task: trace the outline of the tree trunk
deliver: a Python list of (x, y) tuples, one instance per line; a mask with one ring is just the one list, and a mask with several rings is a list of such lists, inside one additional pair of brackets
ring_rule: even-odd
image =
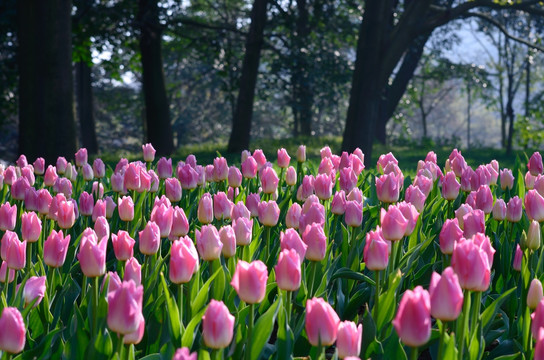
[(228, 145), (228, 152), (239, 152), (249, 148), (250, 135), (254, 96), (263, 41), (263, 37), (266, 17), (267, 0), (255, 0), (251, 12), (251, 22), (246, 42), (246, 47), (242, 67), (239, 92), (234, 116), (232, 122), (233, 125)]
[(91, 69), (92, 69), (86, 61), (82, 60), (75, 64), (76, 88), (77, 112), (81, 132), (80, 136), (81, 140), (81, 146), (87, 149), (90, 154), (98, 154), (98, 148), (93, 111), (93, 99), (91, 75)]
[(364, 17), (360, 28), (357, 49), (355, 69), (353, 74), (352, 85), (345, 129), (343, 137), (342, 150), (351, 152), (358, 147), (364, 152), (366, 165), (370, 166), (372, 159), (372, 147), (375, 133), (374, 128), (380, 113), (380, 105), (384, 89), (389, 73), (383, 70), (382, 60), (383, 54), (386, 48), (387, 32), (388, 25), (386, 20), (391, 9), (390, 0), (382, 1), (366, 1)]
[(39, 157), (44, 157), (48, 163), (53, 163), (59, 155), (72, 159), (76, 150), (76, 137), (73, 107), (73, 88), (71, 48), (71, 17), (72, 6), (71, 1), (61, 0), (40, 1), (26, 0), (17, 1), (19, 81), (19, 151), (27, 156), (30, 162)]
[(310, 76), (310, 69), (311, 63), (308, 58), (308, 54), (304, 49), (308, 37), (310, 33), (309, 21), (309, 17), (306, 0), (297, 0), (297, 6), (298, 14), (296, 22), (296, 34), (294, 37), (296, 55), (293, 73), (293, 103), (296, 108), (296, 112), (298, 116), (297, 122), (300, 127), (297, 131), (300, 135), (307, 136), (311, 136), (312, 109), (313, 101), (313, 89)]
[(506, 155), (510, 155), (512, 151), (512, 146), (514, 129), (514, 125), (515, 115), (513, 107), (514, 95), (513, 87), (514, 85), (513, 72), (508, 71), (508, 97), (506, 107), (506, 114), (509, 122), (508, 131), (507, 143), (506, 150)]
[(471, 98), (471, 85), (470, 80), (468, 80), (467, 87), (467, 149), (469, 149), (471, 143), (470, 139), (471, 135), (471, 107), (472, 103)]
[(140, 35), (139, 42), (141, 54), (143, 86), (147, 131), (147, 136), (146, 141), (152, 144), (156, 150), (158, 155), (168, 155), (172, 153), (173, 149), (173, 134), (170, 119), (169, 106), (166, 93), (163, 69), (161, 47), (162, 29), (159, 22), (157, 0), (139, 0), (139, 6), (137, 19), (140, 30)]

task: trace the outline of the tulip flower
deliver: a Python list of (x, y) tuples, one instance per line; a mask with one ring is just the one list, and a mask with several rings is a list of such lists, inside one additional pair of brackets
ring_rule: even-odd
[(519, 244), (518, 243), (515, 252), (515, 254), (513, 262), (513, 269), (519, 272), (520, 270), (521, 272), (521, 267), (523, 255), (523, 253), (521, 249)]
[(507, 206), (503, 199), (497, 199), (494, 205), (492, 210), (493, 218), (498, 221), (503, 221), (506, 217), (507, 210)]
[(125, 266), (125, 270), (124, 274), (123, 281), (127, 281), (131, 280), (137, 285), (141, 285), (141, 277), (142, 279), (141, 270), (141, 266), (136, 258), (132, 257), (126, 261)]
[(479, 233), (485, 233), (485, 213), (481, 210), (477, 209), (464, 215), (463, 220), (464, 238), (471, 238), (474, 234)]
[(145, 318), (141, 314), (139, 322), (138, 329), (134, 332), (124, 335), (123, 340), (123, 344), (136, 344), (140, 343), (142, 339), (145, 332)]
[(156, 151), (150, 142), (142, 146), (143, 157), (145, 162), (153, 162), (155, 157)]
[(336, 344), (338, 351), (338, 358), (345, 359), (351, 356), (358, 356), (361, 351), (362, 335), (363, 330), (361, 323), (357, 326), (354, 322), (348, 321), (343, 321), (338, 324), (337, 337)]
[(236, 253), (236, 236), (233, 227), (228, 225), (222, 227), (219, 231), (219, 236), (220, 240), (223, 244), (222, 251), (223, 256), (227, 259), (233, 257)]
[(289, 165), (291, 158), (288, 154), (286, 149), (282, 148), (277, 150), (277, 158), (278, 166), (281, 168), (285, 168), (289, 167)]
[(77, 257), (80, 263), (81, 268), (84, 275), (90, 278), (93, 277), (98, 277), (106, 273), (106, 262), (107, 238), (97, 243), (95, 236), (87, 236), (83, 235), (81, 239), (79, 251)]
[(173, 219), (173, 208), (164, 204), (159, 204), (161, 205), (156, 204), (153, 209), (151, 213), (150, 220), (151, 221), (156, 223), (160, 230), (160, 238), (167, 238), (169, 235), (172, 227)]
[(88, 158), (87, 149), (85, 148), (81, 148), (76, 152), (75, 157), (76, 165), (79, 167), (81, 167), (87, 164)]
[(346, 196), (344, 190), (339, 191), (334, 194), (331, 204), (331, 212), (336, 215), (341, 215), (345, 213), (346, 203)]
[(398, 165), (398, 161), (395, 157), (390, 151), (388, 154), (381, 154), (377, 162), (377, 167), (378, 171), (383, 171), (383, 170), (387, 165), (390, 162), (395, 163), (393, 164)]
[(460, 284), (462, 288), (474, 291), (484, 291), (488, 289), (490, 280), (491, 264), (490, 266), (488, 254), (479, 246), (470, 240), (462, 239), (454, 245), (454, 249), (451, 261), (451, 265), (455, 272), (458, 276)]
[(73, 203), (69, 201), (60, 201), (57, 205), (57, 209), (56, 220), (60, 228), (65, 229), (70, 229), (74, 224), (76, 219), (74, 209), (75, 208)]
[(4, 231), (9, 230), (14, 230), (15, 228), (17, 216), (17, 205), (11, 206), (7, 201), (0, 206), (0, 230)]
[(294, 186), (297, 182), (297, 173), (294, 167), (293, 166), (289, 166), (287, 169), (285, 177), (286, 184), (290, 186)]
[(543, 162), (541, 154), (538, 152), (534, 152), (532, 156), (531, 156), (527, 165), (528, 168), (531, 174), (531, 175), (536, 176), (543, 173), (544, 171)]
[(304, 145), (300, 145), (297, 150), (296, 155), (297, 162), (302, 163), (306, 161), (306, 146)]
[(212, 299), (206, 310), (202, 319), (202, 337), (206, 346), (213, 349), (222, 349), (227, 347), (231, 342), (233, 337), (235, 317), (231, 315), (228, 309), (222, 301), (217, 301)]
[(228, 199), (227, 195), (223, 192), (219, 192), (216, 194), (214, 194), (213, 201), (213, 207), (214, 215), (217, 220), (230, 219), (233, 206), (232, 202)]
[(527, 305), (531, 310), (535, 310), (536, 309), (538, 305), (544, 297), (543, 292), (543, 288), (542, 284), (539, 279), (536, 278), (531, 281), (527, 295)]
[(263, 167), (260, 174), (262, 189), (263, 193), (267, 194), (271, 194), (275, 192), (278, 187), (279, 179), (277, 175), (275, 170), (271, 167)]
[(213, 203), (211, 195), (209, 193), (205, 193), (199, 200), (198, 208), (197, 212), (199, 221), (203, 224), (208, 224), (212, 222), (214, 217), (213, 210)]
[(269, 201), (264, 201), (259, 203), (258, 210), (259, 220), (263, 225), (268, 226), (275, 226), (279, 220), (280, 210), (277, 204), (273, 199)]
[(230, 187), (232, 187), (237, 188), (241, 186), (242, 182), (242, 174), (238, 168), (234, 166), (229, 167), (228, 178), (228, 183)]
[(391, 173), (392, 174), (383, 175), (376, 178), (376, 191), (378, 198), (381, 202), (388, 203), (393, 203), (398, 201), (400, 188), (399, 185), (399, 177)]
[(513, 187), (514, 181), (514, 177), (511, 170), (509, 169), (502, 169), (504, 170), (500, 170), (500, 179), (501, 189), (504, 190), (509, 189), (510, 191)]
[(306, 306), (306, 312), (305, 327), (308, 340), (312, 346), (329, 346), (336, 342), (338, 327), (340, 320), (333, 308), (324, 299), (315, 297), (307, 301)]
[(143, 291), (143, 285), (137, 285), (132, 281), (123, 281), (118, 289), (107, 294), (108, 304), (108, 308), (107, 323), (109, 328), (114, 332), (125, 335), (132, 333), (138, 330), (142, 315)]
[(433, 187), (433, 179), (423, 175), (417, 175), (415, 179), (413, 185), (418, 187), (426, 197), (428, 197)]
[(24, 350), (26, 338), (26, 330), (23, 318), (18, 309), (14, 307), (7, 307), (4, 308), (0, 317), (0, 350), (7, 353), (16, 354)]
[(142, 254), (147, 255), (154, 255), (158, 250), (160, 245), (161, 231), (158, 225), (154, 221), (149, 221), (145, 227), (144, 230), (139, 232), (139, 249)]
[(390, 206), (388, 210), (381, 208), (381, 218), (382, 232), (385, 239), (391, 241), (397, 241), (403, 238), (407, 228), (408, 224), (408, 220), (404, 216), (401, 210), (396, 206)]
[(463, 237), (463, 232), (458, 225), (457, 218), (452, 219), (447, 219), (442, 227), (439, 237), (441, 253), (451, 255), (453, 251), (455, 243), (459, 241)]
[(186, 347), (178, 349), (177, 349), (172, 360), (198, 360), (197, 356), (198, 356), (197, 352), (190, 353), (190, 349)]
[(112, 234), (112, 242), (115, 255), (118, 261), (125, 261), (133, 257), (133, 248), (136, 241), (131, 237), (127, 231), (119, 230), (117, 234)]
[(305, 257), (306, 252), (308, 247), (306, 244), (301, 238), (299, 234), (296, 230), (292, 229), (286, 229), (284, 233), (283, 230), (280, 234), (280, 248), (283, 252), (283, 250), (289, 250), (294, 249), (297, 253), (299, 257), (300, 262), (302, 263)]
[(363, 218), (363, 204), (356, 201), (347, 201), (345, 205), (345, 211), (344, 218), (347, 225), (354, 228), (361, 226)]
[(175, 178), (169, 178), (165, 180), (165, 193), (167, 198), (172, 202), (177, 202), (181, 200), (182, 193), (182, 189), (181, 184), (179, 180)]
[(510, 199), (507, 205), (506, 218), (508, 221), (513, 222), (518, 222), (521, 220), (523, 208), (522, 210), (522, 201), (518, 196), (514, 196), (514, 197)]
[(388, 264), (389, 258), (389, 245), (383, 237), (380, 227), (378, 225), (376, 231), (371, 231), (367, 233), (363, 256), (366, 267), (370, 270), (374, 271), (378, 271), (386, 269)]
[(414, 230), (417, 223), (419, 217), (419, 213), (415, 207), (411, 204), (407, 203), (403, 201), (397, 204), (398, 207), (408, 222), (404, 235), (406, 236), (410, 236)]
[(314, 187), (315, 193), (320, 200), (329, 200), (332, 196), (332, 191), (334, 183), (334, 178), (331, 178), (331, 176), (324, 174), (319, 174), (316, 178), (314, 183)]
[(23, 291), (23, 297), (25, 301), (25, 304), (29, 304), (37, 298), (36, 304), (35, 302), (34, 307), (38, 305), (42, 300), (45, 294), (46, 288), (46, 276), (36, 277), (38, 276), (31, 276), (26, 282)]
[(536, 338), (538, 333), (540, 329), (544, 328), (544, 301), (540, 301), (537, 306), (533, 314), (531, 314), (531, 331), (534, 338)]
[(324, 259), (326, 252), (327, 242), (327, 238), (324, 232), (322, 225), (315, 223), (310, 224), (312, 225), (307, 225), (302, 235), (302, 239), (307, 246), (306, 254), (305, 255), (308, 260), (313, 261), (320, 261)]
[(119, 218), (123, 221), (132, 221), (134, 218), (134, 204), (132, 198), (129, 196), (122, 196), (124, 197), (118, 199), (118, 206)]
[(301, 260), (296, 249), (286, 249), (281, 251), (277, 264), (274, 269), (277, 284), (279, 289), (287, 291), (295, 291), (299, 289), (301, 282)]
[(235, 272), (232, 279), (231, 284), (236, 291), (241, 300), (249, 304), (254, 304), (259, 303), (263, 300), (266, 293), (266, 287), (268, 276), (267, 266), (261, 261), (259, 260), (248, 263), (240, 259), (237, 264)]
[(169, 277), (172, 282), (176, 284), (181, 284), (189, 282), (193, 275), (199, 268), (198, 254), (194, 245), (191, 239), (186, 236), (172, 243), (169, 272)]
[(442, 180), (442, 195), (444, 199), (452, 201), (456, 199), (459, 193), (460, 185), (456, 178), (455, 173), (451, 172), (446, 173), (446, 174)]
[(393, 325), (399, 337), (404, 344), (413, 347), (423, 346), (430, 339), (431, 331), (431, 316), (430, 314), (431, 306), (429, 293), (420, 286), (418, 286), (413, 290), (407, 290), (402, 297), (397, 313), (393, 321)]
[(422, 212), (425, 204), (426, 197), (424, 193), (419, 189), (419, 187), (412, 185), (411, 185), (406, 189), (405, 194), (405, 201), (412, 204), (416, 209), (417, 211)]
[(110, 229), (109, 224), (106, 218), (102, 216), (101, 216), (97, 218), (95, 222), (94, 229), (99, 239), (108, 238), (109, 238), (110, 234)]
[(51, 234), (47, 238), (47, 239), (44, 243), (44, 256), (44, 263), (49, 266), (55, 268), (60, 267), (64, 264), (66, 257), (67, 252), (70, 241), (70, 235), (64, 236), (62, 230), (58, 232), (52, 230)]
[(448, 267), (442, 271), (442, 276), (435, 272), (433, 272), (429, 289), (431, 309), (431, 315), (435, 318), (444, 321), (453, 321), (458, 317), (462, 309), (464, 296), (457, 276), (452, 267)]
[(3, 261), (1, 262), (0, 271), (0, 282), (5, 283), (6, 281), (6, 276), (8, 276), (7, 281), (9, 283), (13, 282), (15, 278), (15, 270), (11, 269), (9, 269), (9, 274), (6, 274), (7, 269), (8, 270), (7, 266), (7, 262)]
[(1, 243), (1, 256), (3, 260), (7, 263), (7, 267), (11, 269), (18, 270), (23, 269), (26, 265), (26, 256), (27, 242), (25, 241), (21, 242), (18, 237), (17, 234), (8, 230), (2, 238)]
[(34, 173), (38, 175), (43, 175), (45, 171), (45, 159), (41, 157), (39, 157), (34, 161), (33, 165), (34, 169)]
[(28, 242), (36, 242), (40, 237), (42, 229), (42, 223), (35, 212), (26, 212), (22, 214), (21, 221), (21, 228), (22, 238)]
[(203, 225), (200, 230), (195, 230), (196, 243), (198, 251), (203, 260), (208, 261), (212, 261), (220, 258), (221, 253), (223, 244), (220, 240), (219, 234), (215, 226), (211, 225)]

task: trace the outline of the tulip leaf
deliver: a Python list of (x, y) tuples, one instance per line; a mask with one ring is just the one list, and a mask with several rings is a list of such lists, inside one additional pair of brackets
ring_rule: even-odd
[(278, 317), (277, 349), (277, 359), (290, 359), (292, 358), (294, 342), (294, 335), (287, 321), (288, 314), (287, 313), (287, 309), (282, 305), (280, 307)]
[(181, 335), (181, 328), (179, 314), (179, 309), (177, 305), (174, 299), (173, 300), (164, 277), (164, 274), (161, 272), (160, 276), (168, 311), (168, 316), (170, 325), (171, 335), (175, 343), (175, 344), (179, 344)]
[(491, 321), (495, 316), (497, 312), (500, 308), (503, 302), (508, 298), (510, 294), (516, 290), (516, 287), (514, 287), (505, 292), (491, 303), (491, 304), (487, 306), (481, 315), (481, 322), (484, 335), (488, 331), (490, 324), (491, 326)]
[(191, 348), (193, 344), (194, 339), (194, 335), (195, 329), (202, 319), (203, 315), (204, 315), (205, 309), (201, 309), (197, 314), (195, 314), (186, 327), (181, 340), (182, 346), (185, 347)]
[(279, 297), (278, 299), (257, 321), (254, 328), (250, 346), (250, 350), (251, 360), (257, 360), (259, 357), (264, 347), (268, 341), (274, 327), (274, 324), (281, 300)]
[(402, 276), (399, 270), (395, 275), (390, 277), (388, 286), (388, 290), (383, 293), (379, 298), (380, 306), (379, 304), (380, 311), (377, 318), (376, 323), (377, 328), (379, 333), (385, 325), (390, 323), (396, 311), (396, 295)]
[(156, 354), (150, 354), (139, 359), (142, 360), (163, 360), (162, 356), (158, 353), (154, 353)]
[(372, 286), (375, 286), (375, 281), (362, 273), (356, 272), (350, 269), (346, 268), (341, 268), (334, 273), (331, 278), (330, 281), (332, 281), (338, 278), (341, 278), (355, 280), (364, 281), (368, 283)]
[[(393, 331), (388, 339), (384, 344), (384, 359), (396, 359), (398, 360), (407, 359), (406, 353), (401, 343), (396, 331)], [(418, 351), (413, 349), (410, 351)]]
[(192, 313), (196, 313), (197, 312), (203, 308), (207, 300), (209, 289), (211, 284), (215, 277), (217, 277), (220, 272), (221, 274), (223, 270), (222, 267), (217, 269), (213, 275), (204, 283), (198, 292), (198, 293), (191, 306)]

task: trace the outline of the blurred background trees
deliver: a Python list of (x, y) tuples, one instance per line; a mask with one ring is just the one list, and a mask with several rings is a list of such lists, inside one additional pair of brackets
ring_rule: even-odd
[(148, 0), (75, 0), (42, 9), (32, 2), (7, 0), (0, 4), (0, 158), (12, 159), (21, 151), (32, 158), (40, 154), (52, 158), (59, 154), (70, 156), (78, 145), (85, 147), (92, 153), (120, 150), (136, 151), (142, 142), (152, 142), (160, 154), (168, 154), (185, 144), (208, 141), (226, 144), (232, 152), (249, 147), (251, 139), (267, 137), (279, 138), (328, 135), (343, 136), (343, 149), (362, 148), (370, 162), (374, 141), (395, 145), (497, 146), (507, 150), (538, 145), (544, 137), (544, 119), (541, 39), (544, 8), (538, 1), (438, 0), (331, 1), (325, 0), (206, 0), (170, 1)]

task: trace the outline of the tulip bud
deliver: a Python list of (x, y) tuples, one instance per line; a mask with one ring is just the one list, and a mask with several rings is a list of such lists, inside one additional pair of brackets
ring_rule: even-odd
[(70, 234), (64, 237), (62, 231), (57, 232), (53, 229), (51, 233), (47, 238), (47, 239), (44, 243), (44, 263), (49, 266), (54, 268), (59, 267), (63, 265), (65, 261), (68, 248), (70, 241)]
[(327, 238), (324, 232), (322, 225), (317, 223), (312, 223), (311, 225), (307, 225), (302, 236), (303, 241), (307, 246), (306, 254), (305, 255), (308, 260), (313, 261), (320, 261), (324, 259), (326, 252), (327, 242)]
[(219, 236), (220, 240), (223, 244), (222, 251), (223, 256), (227, 259), (233, 257), (236, 253), (236, 236), (233, 227), (228, 225), (222, 227), (219, 231)]
[(513, 262), (513, 269), (517, 271), (521, 271), (521, 267), (523, 255), (523, 253), (521, 249), (519, 243), (516, 248), (515, 254)]
[(497, 199), (494, 204), (492, 212), (493, 214), (493, 218), (498, 221), (502, 221), (506, 218), (507, 208), (506, 204), (503, 199)]
[(400, 188), (399, 185), (399, 177), (392, 173), (391, 174), (383, 175), (376, 178), (376, 192), (379, 200), (385, 203), (393, 203), (398, 201)]
[(137, 285), (132, 281), (123, 281), (118, 289), (107, 294), (108, 302), (108, 312), (107, 319), (108, 327), (115, 332), (125, 335), (132, 333), (138, 330), (142, 318), (143, 286), (141, 285)]
[(129, 196), (122, 196), (124, 197), (118, 199), (118, 206), (119, 218), (123, 221), (132, 221), (134, 218), (134, 204), (132, 198)]
[(181, 200), (182, 193), (182, 189), (181, 184), (179, 180), (175, 178), (169, 178), (165, 180), (165, 193), (167, 198), (172, 202), (177, 202)]
[(131, 237), (127, 231), (119, 230), (117, 234), (112, 234), (112, 242), (115, 255), (118, 261), (125, 261), (133, 257), (133, 248), (136, 241)]
[(42, 222), (34, 212), (26, 212), (22, 214), (21, 221), (22, 223), (21, 228), (22, 238), (28, 242), (36, 242), (40, 237), (41, 232), (42, 228)]
[(347, 225), (354, 228), (361, 226), (363, 218), (363, 204), (356, 201), (347, 201), (345, 205), (345, 211), (344, 218)]
[(527, 295), (527, 306), (532, 310), (536, 309), (538, 305), (544, 297), (543, 292), (543, 288), (542, 284), (539, 279), (535, 278), (531, 282)]
[(321, 298), (315, 298), (315, 297), (307, 301), (306, 306), (306, 312), (305, 327), (308, 339), (308, 340), (312, 346), (330, 346), (336, 341), (338, 328), (340, 321), (339, 317), (331, 306)]
[(87, 149), (85, 148), (81, 148), (76, 152), (75, 156), (76, 164), (79, 167), (81, 167), (87, 164), (88, 158)]
[(484, 291), (488, 289), (490, 280), (491, 265), (489, 261), (489, 255), (473, 241), (464, 239), (461, 240), (455, 244), (452, 256), (451, 265), (455, 272), (458, 276), (460, 284), (462, 288), (474, 291)]
[(198, 213), (198, 220), (203, 224), (208, 224), (212, 222), (214, 217), (213, 210), (213, 203), (211, 195), (209, 193), (205, 193), (200, 199), (199, 201), (197, 213)]
[(161, 231), (158, 225), (154, 221), (149, 221), (143, 231), (139, 231), (139, 249), (142, 254), (147, 255), (154, 255), (158, 250), (160, 245)]
[(280, 210), (277, 204), (273, 199), (269, 201), (264, 201), (259, 203), (258, 210), (259, 220), (263, 225), (268, 226), (275, 226), (279, 220)]
[(294, 186), (296, 184), (297, 180), (297, 174), (295, 168), (292, 166), (291, 166), (287, 168), (286, 174), (285, 176), (286, 184), (290, 186)]
[(232, 226), (235, 233), (236, 239), (236, 245), (247, 245), (251, 242), (252, 238), (252, 234), (253, 220), (243, 217), (233, 220)]
[(271, 194), (275, 192), (277, 190), (279, 179), (275, 171), (272, 167), (263, 167), (260, 175), (261, 177), (262, 191), (266, 194)]
[(7, 353), (16, 354), (24, 350), (26, 338), (26, 331), (24, 321), (22, 316), (18, 309), (14, 307), (8, 307), (4, 308), (0, 317), (0, 350)]
[(463, 237), (463, 232), (458, 225), (457, 217), (453, 219), (447, 219), (442, 227), (439, 237), (441, 253), (449, 255), (453, 253), (455, 243), (459, 241)]
[(389, 257), (389, 245), (382, 235), (382, 231), (378, 225), (376, 231), (371, 231), (367, 233), (366, 237), (366, 241), (364, 249), (364, 261), (368, 269), (374, 271), (385, 270), (383, 269), (387, 268)]
[(25, 304), (29, 304), (36, 299), (37, 300), (33, 307), (35, 307), (41, 302), (45, 294), (46, 286), (46, 276), (36, 277), (38, 276), (32, 276), (26, 281), (23, 291), (23, 297), (25, 300)]
[(539, 152), (535, 152), (530, 158), (528, 163), (527, 166), (531, 174), (531, 175), (536, 176), (543, 173), (543, 162), (541, 154)]
[(431, 315), (435, 318), (444, 321), (453, 321), (457, 319), (462, 309), (464, 296), (457, 276), (452, 267), (448, 267), (442, 272), (442, 276), (435, 272), (433, 272), (429, 288), (431, 308)]
[(536, 250), (540, 247), (541, 239), (541, 232), (540, 225), (537, 221), (533, 220), (530, 225), (525, 244), (526, 247), (532, 250)]
[(237, 264), (235, 272), (232, 279), (231, 284), (236, 291), (241, 300), (249, 304), (259, 303), (263, 300), (266, 293), (266, 287), (268, 276), (267, 266), (261, 261), (259, 260), (248, 263), (240, 259)]
[(525, 207), (526, 213), (530, 220), (535, 220), (538, 222), (544, 221), (544, 198), (535, 190), (529, 190), (525, 196)]
[(338, 358), (345, 359), (351, 356), (358, 356), (361, 351), (362, 333), (363, 331), (361, 323), (357, 326), (354, 322), (348, 321), (343, 321), (338, 324), (337, 337), (336, 344), (338, 351)]
[(429, 340), (431, 333), (430, 298), (429, 293), (420, 286), (418, 286), (413, 290), (407, 290), (404, 294), (399, 305), (396, 317), (393, 321), (393, 325), (399, 337), (403, 343), (409, 346), (414, 347), (422, 346)]
[(196, 243), (198, 251), (203, 260), (208, 261), (212, 261), (220, 258), (223, 243), (220, 241), (219, 234), (215, 226), (211, 225), (203, 225), (200, 230), (195, 230)]
[(231, 343), (233, 336), (235, 317), (231, 315), (228, 309), (222, 301), (217, 301), (212, 299), (206, 310), (206, 311), (202, 319), (202, 337), (206, 346), (213, 349), (222, 349), (227, 347)]
[(297, 150), (296, 154), (297, 162), (302, 163), (306, 161), (306, 146), (304, 145), (300, 145)]
[(301, 260), (296, 250), (292, 249), (288, 250), (286, 249), (281, 251), (277, 264), (274, 269), (277, 283), (279, 289), (289, 291), (295, 291), (299, 289), (301, 282)]
[(128, 259), (125, 265), (125, 271), (123, 281), (127, 281), (131, 280), (137, 285), (141, 285), (141, 266), (135, 257), (130, 257), (132, 258)]
[(404, 216), (400, 209), (396, 206), (390, 206), (388, 210), (381, 208), (381, 218), (382, 232), (385, 239), (391, 241), (397, 241), (403, 238), (408, 224), (408, 220)]
[(521, 199), (517, 196), (514, 196), (514, 197), (510, 199), (507, 205), (506, 219), (511, 222), (518, 222), (521, 220), (523, 208), (522, 210), (522, 203)]
[(289, 164), (291, 159), (286, 150), (287, 149), (282, 148), (280, 150), (279, 148), (277, 152), (278, 160), (277, 160), (279, 168), (285, 168), (289, 167)]
[(156, 151), (152, 145), (151, 143), (146, 143), (148, 144), (142, 145), (143, 157), (145, 162), (153, 162), (155, 157)]
[(189, 282), (193, 275), (199, 268), (198, 254), (194, 245), (191, 239), (185, 236), (174, 242), (172, 244), (170, 260), (169, 277), (172, 282), (176, 284), (181, 284)]
[(228, 199), (227, 195), (223, 192), (218, 192), (216, 195), (215, 193), (213, 199), (213, 203), (214, 217), (218, 220), (227, 219), (231, 219), (231, 214), (233, 207), (233, 203)]
[(237, 188), (241, 186), (242, 182), (242, 174), (238, 168), (234, 166), (229, 167), (228, 179), (228, 183), (230, 187), (232, 187)]

